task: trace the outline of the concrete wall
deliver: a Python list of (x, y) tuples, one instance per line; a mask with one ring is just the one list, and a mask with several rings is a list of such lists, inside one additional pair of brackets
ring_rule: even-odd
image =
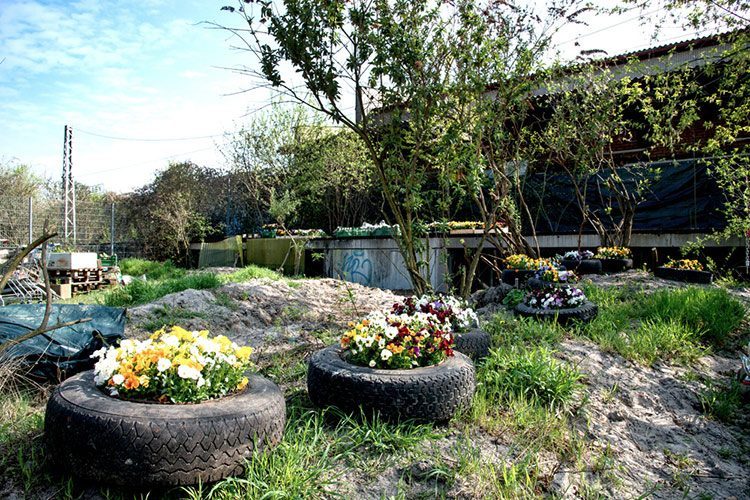
[[(338, 278), (368, 286), (394, 290), (407, 290), (413, 288), (402, 257), (395, 241), (389, 238), (363, 238), (353, 239), (314, 240), (308, 243), (308, 249), (325, 253), (325, 273), (327, 277)], [(445, 290), (444, 277), (447, 271), (442, 240), (434, 238), (430, 240), (430, 282), (435, 289)]]

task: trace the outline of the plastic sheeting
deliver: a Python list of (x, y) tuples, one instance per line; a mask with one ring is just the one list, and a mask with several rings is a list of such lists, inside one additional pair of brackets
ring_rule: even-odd
[[(722, 228), (725, 224), (721, 211), (723, 196), (715, 181), (708, 172), (708, 165), (702, 160), (687, 159), (652, 163), (648, 166), (657, 168), (661, 171), (654, 179), (644, 196), (644, 200), (636, 209), (633, 231), (645, 232), (707, 232)], [(525, 187), (526, 198), (537, 221), (537, 233), (577, 233), (581, 222), (581, 214), (575, 199), (571, 182), (566, 175), (537, 175), (530, 176)], [(604, 212), (603, 202), (598, 196), (596, 187), (593, 180), (588, 189), (589, 196), (587, 202), (592, 210)], [(633, 185), (635, 180), (626, 168), (619, 172), (626, 183)], [(584, 227), (584, 232), (592, 232), (592, 227)], [(617, 214), (617, 204), (613, 208)], [(604, 188), (605, 198), (608, 194)]]
[[(84, 318), (91, 318), (91, 321), (55, 330), (32, 338), (10, 348), (4, 355), (9, 359), (20, 360), (27, 367), (31, 376), (52, 381), (58, 381), (74, 374), (92, 368), (93, 362), (89, 356), (96, 350), (105, 345), (115, 344), (123, 337), (126, 319), (124, 309), (94, 305), (53, 304), (49, 322), (49, 326)], [(0, 306), (0, 344), (19, 337), (37, 328), (41, 322), (45, 308), (44, 304)]]

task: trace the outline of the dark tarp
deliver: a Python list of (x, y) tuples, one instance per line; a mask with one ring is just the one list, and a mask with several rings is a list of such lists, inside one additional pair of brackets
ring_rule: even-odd
[[(31, 376), (53, 381), (57, 381), (92, 367), (93, 363), (89, 356), (104, 345), (116, 343), (124, 336), (125, 320), (125, 309), (93, 305), (53, 304), (48, 326), (90, 317), (92, 321), (55, 330), (32, 338), (10, 348), (5, 354), (9, 359), (20, 359), (28, 368)], [(45, 304), (40, 304), (0, 306), (0, 344), (23, 335), (39, 327), (44, 314)]]
[[(707, 232), (724, 227), (725, 223), (721, 212), (723, 197), (715, 181), (708, 172), (708, 165), (702, 160), (690, 159), (650, 163), (647, 167), (623, 168), (618, 171), (624, 181), (632, 187), (636, 181), (630, 170), (636, 171), (638, 176), (652, 176), (652, 181), (644, 196), (644, 201), (637, 206), (633, 230), (637, 232)], [(535, 174), (528, 177), (524, 190), (532, 214), (537, 220), (537, 232), (541, 234), (556, 233), (577, 233), (581, 222), (581, 214), (574, 196), (572, 184), (566, 175)], [(596, 188), (595, 180), (590, 180), (587, 202), (592, 210), (603, 212), (604, 206)], [(617, 221), (617, 206), (615, 202), (613, 209)], [(584, 227), (584, 232), (592, 232), (592, 227)], [(658, 175), (651, 173), (655, 168), (659, 170)], [(604, 188), (603, 193), (606, 199), (608, 194)]]

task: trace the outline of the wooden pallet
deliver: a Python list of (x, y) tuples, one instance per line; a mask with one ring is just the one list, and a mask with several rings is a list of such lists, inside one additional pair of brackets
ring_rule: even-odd
[(103, 269), (76, 269), (74, 270), (48, 270), (51, 281), (61, 284), (71, 284), (95, 282), (99, 282), (103, 280)]

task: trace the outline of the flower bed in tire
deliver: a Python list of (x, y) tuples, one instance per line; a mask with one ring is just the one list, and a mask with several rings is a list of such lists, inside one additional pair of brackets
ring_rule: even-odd
[(285, 422), (285, 400), (279, 388), (271, 381), (252, 373), (251, 347), (240, 347), (223, 335), (210, 338), (207, 331), (188, 331), (176, 326), (159, 330), (146, 340), (125, 339), (117, 346), (110, 346), (95, 352), (92, 357), (98, 359), (93, 370), (66, 380), (54, 392), (48, 402), (45, 417), (45, 436), (49, 458), (58, 468), (85, 479), (127, 486), (174, 486), (216, 481), (242, 472), (245, 460), (252, 457), (253, 453), (273, 446), (281, 440)]
[(535, 276), (537, 270), (524, 270), (506, 269), (502, 271), (501, 281), (512, 286), (517, 286), (522, 287), (526, 285), (527, 281)]
[(334, 406), (347, 411), (356, 411), (360, 408), (367, 413), (378, 412), (382, 417), (393, 420), (412, 419), (423, 421), (447, 421), (459, 410), (470, 405), (476, 386), (474, 365), (467, 356), (458, 352), (437, 365), (410, 369), (376, 369), (352, 364), (345, 359), (345, 352), (340, 346), (331, 346), (315, 353), (310, 359), (307, 377), (308, 392), (313, 403), (319, 406)]
[(654, 275), (660, 278), (675, 281), (699, 284), (712, 284), (713, 274), (707, 271), (684, 269), (677, 269), (661, 266), (654, 269)]
[(88, 480), (127, 486), (173, 486), (211, 482), (242, 473), (244, 463), (253, 453), (276, 445), (281, 439), (286, 417), (284, 397), (276, 385), (263, 377), (251, 374), (246, 389), (237, 394), (196, 404), (174, 405), (139, 403), (110, 397), (94, 384), (94, 372), (88, 371), (66, 380), (53, 393), (48, 403), (45, 418), (45, 438), (48, 449), (48, 456), (55, 467)]
[(626, 271), (633, 268), (633, 259), (598, 259), (601, 264), (601, 268), (603, 273), (617, 273)]
[(565, 325), (573, 321), (588, 322), (594, 319), (598, 313), (598, 307), (587, 299), (581, 290), (574, 287), (548, 287), (529, 292), (522, 302), (516, 305), (514, 312), (518, 315), (524, 317), (530, 317), (540, 320), (553, 320), (561, 324)]

